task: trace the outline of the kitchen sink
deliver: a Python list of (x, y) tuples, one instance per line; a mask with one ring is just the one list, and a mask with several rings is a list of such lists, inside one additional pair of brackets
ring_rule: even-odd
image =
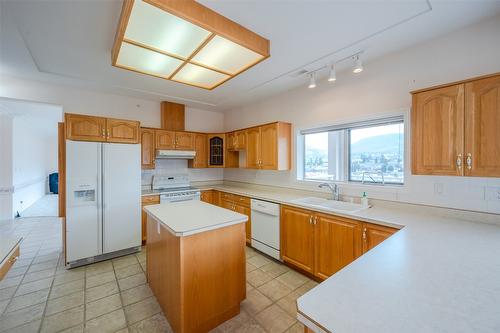
[(368, 207), (364, 207), (360, 204), (341, 201), (331, 200), (322, 198), (314, 197), (306, 197), (304, 198), (296, 199), (291, 201), (291, 202), (305, 206), (313, 208), (318, 208), (335, 212), (339, 212), (352, 213), (360, 211), (365, 209)]

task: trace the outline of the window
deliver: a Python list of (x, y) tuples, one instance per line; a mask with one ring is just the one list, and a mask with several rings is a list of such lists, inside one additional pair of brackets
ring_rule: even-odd
[(297, 177), (306, 180), (348, 181), (381, 184), (404, 184), (404, 125), (403, 116), (377, 120), (329, 127), (321, 129), (306, 130), (301, 132), (303, 152), (296, 155), (303, 160), (303, 168)]

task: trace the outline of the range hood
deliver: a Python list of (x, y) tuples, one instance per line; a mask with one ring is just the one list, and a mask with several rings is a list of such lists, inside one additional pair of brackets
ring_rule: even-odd
[(195, 151), (185, 150), (157, 150), (156, 153), (156, 158), (159, 159), (194, 159), (196, 153)]

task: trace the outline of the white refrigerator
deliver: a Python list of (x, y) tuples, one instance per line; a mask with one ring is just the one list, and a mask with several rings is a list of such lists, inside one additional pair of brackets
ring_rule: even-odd
[(83, 142), (66, 140), (66, 261), (69, 267), (73, 267), (134, 252), (141, 248), (141, 151), (140, 144), (126, 144)]

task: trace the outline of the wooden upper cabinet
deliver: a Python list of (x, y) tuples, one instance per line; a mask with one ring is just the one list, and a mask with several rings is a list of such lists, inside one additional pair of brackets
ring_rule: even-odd
[(258, 169), (260, 166), (260, 161), (261, 151), (260, 153), (261, 145), (261, 127), (256, 127), (252, 128), (246, 130), (247, 143), (246, 158), (246, 167), (251, 168)]
[(373, 248), (385, 240), (399, 230), (397, 229), (368, 223), (364, 223), (363, 228), (363, 253), (365, 253)]
[(175, 145), (176, 149), (181, 150), (194, 150), (195, 148), (195, 142), (194, 144), (195, 135), (194, 133), (186, 132), (175, 132)]
[(412, 169), (413, 174), (440, 175), (462, 175), (463, 171), (464, 113), (464, 88), (462, 84), (441, 88), (413, 94), (412, 125), (412, 150), (413, 154)]
[(175, 132), (173, 131), (161, 130), (155, 130), (155, 148), (158, 149), (175, 149)]
[(470, 82), (465, 84), (466, 121), (465, 132), (465, 151), (464, 164), (465, 175), (470, 176), (493, 177), (500, 177), (500, 75)]
[(314, 216), (315, 234), (315, 256), (314, 275), (322, 279), (326, 279), (359, 257), (362, 253), (362, 223), (354, 220), (323, 214), (317, 214)]
[(236, 141), (234, 132), (229, 132), (231, 133), (226, 133), (226, 146), (227, 150), (235, 150), (236, 145)]
[(106, 140), (106, 118), (91, 116), (75, 114), (69, 114), (65, 114), (66, 139), (72, 140), (91, 141), (101, 141), (101, 142)]
[(234, 135), (233, 139), (234, 141), (233, 145), (235, 150), (242, 150), (246, 149), (246, 131), (242, 130), (240, 131), (238, 131), (234, 132)]
[(278, 124), (271, 124), (269, 125), (261, 126), (261, 157), (260, 168), (264, 169), (273, 170), (278, 169), (278, 137), (277, 133), (278, 129)]
[(226, 151), (225, 146), (225, 134), (210, 134), (207, 136), (208, 146), (208, 167), (216, 167), (223, 168), (225, 165), (225, 155)]
[(155, 130), (148, 128), (140, 128), (141, 148), (141, 163), (142, 169), (154, 169), (155, 165)]
[(116, 143), (139, 143), (140, 122), (136, 121), (116, 119), (106, 118), (106, 141)]
[(281, 253), (283, 260), (292, 264), (309, 273), (314, 274), (314, 229), (312, 212), (297, 208), (286, 206), (281, 206)]
[(208, 168), (208, 143), (207, 134), (195, 133), (194, 135), (193, 133), (194, 149), (196, 152), (194, 159), (188, 161), (188, 166), (191, 168)]

